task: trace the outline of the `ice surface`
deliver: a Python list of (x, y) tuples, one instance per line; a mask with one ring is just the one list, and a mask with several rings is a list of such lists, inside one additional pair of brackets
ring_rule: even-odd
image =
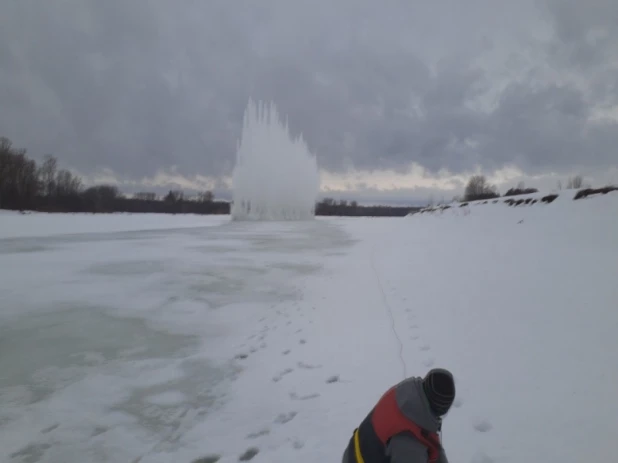
[(145, 231), (165, 229), (202, 227), (219, 225), (230, 220), (229, 216), (182, 215), (158, 214), (151, 213), (137, 214), (123, 213), (101, 214), (86, 214), (56, 213), (52, 214), (36, 212), (30, 212), (26, 214), (10, 211), (0, 210), (0, 238), (46, 237), (56, 235), (91, 233), (102, 233), (136, 231)]
[(179, 217), (168, 219), (168, 230), (122, 231), (138, 226), (129, 215), (109, 215), (111, 233), (100, 232), (107, 224), (100, 222), (85, 233), (75, 234), (74, 222), (85, 223), (92, 216), (42, 214), (37, 217), (40, 234), (52, 229), (50, 236), (16, 238), (35, 215), (2, 214), (14, 231), (12, 237), (0, 241), (0, 461), (155, 461), (158, 455), (181, 455), (179, 461), (189, 461), (205, 455), (197, 442), (189, 443), (181, 437), (226, 404), (229, 385), (241, 373), (243, 366), (233, 358), (244, 348), (248, 358), (267, 347), (265, 338), (240, 347), (237, 336), (248, 337), (248, 332), (273, 305), (300, 297), (299, 281), (321, 270), (323, 257), (346, 244), (346, 235), (336, 227), (322, 221), (273, 223), (220, 221), (220, 226), (175, 227)]
[[(120, 461), (157, 463), (207, 461), (298, 462), (339, 461), (353, 430), (386, 388), (404, 377), (386, 305), (390, 306), (408, 374), (423, 375), (432, 365), (450, 368), (456, 376), (458, 397), (444, 424), (443, 442), (451, 462), (543, 461), (573, 463), (595, 459), (612, 462), (617, 452), (618, 406), (614, 390), (618, 382), (617, 355), (618, 193), (580, 201), (560, 198), (552, 204), (515, 208), (501, 204), (471, 205), (467, 213), (455, 208), (436, 214), (393, 219), (320, 219), (303, 222), (232, 222), (205, 228), (0, 240), (0, 435), (0, 462), (88, 462)], [(40, 249), (19, 251), (33, 240)]]
[(320, 184), (320, 180), (315, 156), (310, 152), (302, 136), (295, 138), (291, 137), (287, 125), (281, 121), (274, 103), (267, 104), (250, 102), (245, 112), (241, 139), (238, 146), (236, 165), (232, 174), (233, 188), (233, 202), (231, 213), (233, 220), (306, 220), (314, 217), (315, 204)]

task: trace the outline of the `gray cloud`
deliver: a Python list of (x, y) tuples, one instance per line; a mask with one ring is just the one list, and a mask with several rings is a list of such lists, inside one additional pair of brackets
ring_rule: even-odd
[(359, 169), (405, 169), (413, 160), (432, 172), (445, 168), (457, 174), (480, 166), (489, 171), (513, 164), (529, 174), (601, 169), (617, 164), (613, 151), (618, 142), (617, 122), (595, 117), (599, 111), (608, 111), (618, 105), (618, 3), (612, 0), (573, 1), (549, 0), (537, 7), (535, 1), (501, 2), (487, 0), (432, 2), (389, 0), (378, 2), (365, 0), (265, 1), (169, 1), (79, 0), (23, 0), (0, 5), (0, 132), (36, 156), (54, 152), (63, 163), (87, 174), (105, 166), (126, 177), (139, 178), (176, 165), (180, 174), (226, 175), (231, 171), (247, 98), (274, 99), (295, 133), (302, 132), (324, 168), (337, 172), (352, 165)]

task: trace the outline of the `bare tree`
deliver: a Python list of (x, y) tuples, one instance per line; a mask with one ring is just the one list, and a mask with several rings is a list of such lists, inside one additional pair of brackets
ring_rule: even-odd
[(39, 174), (40, 180), (42, 184), (42, 190), (44, 195), (50, 197), (54, 195), (54, 192), (56, 183), (57, 159), (53, 156), (48, 154), (44, 158), (43, 164), (39, 170)]
[(73, 196), (77, 195), (81, 192), (82, 188), (82, 182), (80, 178), (74, 175), (69, 171), (64, 169), (59, 171), (56, 176), (56, 192), (57, 196)]
[(0, 137), (0, 155), (2, 154), (6, 155), (7, 154), (12, 154), (12, 144), (11, 140), (6, 137)]
[(583, 177), (580, 175), (576, 175), (576, 176), (569, 178), (567, 184), (567, 189), (578, 189), (582, 188), (583, 184)]
[(182, 202), (184, 198), (184, 193), (180, 190), (170, 190), (166, 196), (165, 195), (164, 201), (168, 203), (173, 203)]
[(212, 202), (214, 199), (214, 194), (210, 191), (203, 191), (205, 192), (200, 192), (198, 195), (198, 201), (201, 202), (206, 202), (204, 203)]
[(26, 157), (26, 150), (14, 148), (11, 141), (5, 137), (0, 137), (0, 207), (21, 210), (34, 207), (36, 198), (39, 192), (39, 184), (35, 160), (31, 160)]
[(488, 184), (486, 178), (482, 175), (476, 175), (471, 177), (465, 189), (464, 198), (465, 201), (471, 201), (483, 199), (490, 199), (499, 197), (496, 187)]

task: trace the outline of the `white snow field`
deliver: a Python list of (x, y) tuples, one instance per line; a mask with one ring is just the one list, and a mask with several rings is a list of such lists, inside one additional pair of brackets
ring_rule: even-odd
[[(307, 222), (239, 222), (201, 217), (192, 228), (178, 229), (179, 217), (159, 218), (158, 231), (120, 231), (123, 219), (132, 230), (134, 217), (113, 216), (115, 232), (73, 233), (72, 221), (86, 219), (66, 215), (63, 235), (56, 216), (41, 215), (37, 235), (49, 228), (56, 235), (0, 239), (0, 462), (238, 462), (339, 462), (352, 431), (386, 389), (406, 375), (422, 375), (434, 365), (453, 369), (459, 397), (444, 423), (443, 442), (452, 463), (615, 461), (618, 441), (618, 193), (574, 201), (568, 191), (552, 204), (514, 207), (491, 203), (396, 219), (318, 219)], [(0, 214), (0, 229), (19, 230), (30, 216)]]

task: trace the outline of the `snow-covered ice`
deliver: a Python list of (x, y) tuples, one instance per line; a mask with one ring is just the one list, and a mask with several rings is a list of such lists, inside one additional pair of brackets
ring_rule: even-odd
[[(55, 236), (44, 236), (46, 220), (56, 222), (59, 216), (41, 215), (38, 236), (10, 234), (0, 244), (0, 462), (188, 462), (239, 462), (339, 461), (352, 431), (387, 387), (407, 375), (422, 375), (432, 366), (448, 367), (456, 374), (458, 397), (444, 424), (443, 441), (451, 462), (612, 461), (618, 451), (618, 400), (615, 395), (618, 378), (618, 289), (618, 193), (576, 201), (564, 194), (553, 203), (513, 208), (491, 203), (396, 219), (336, 218), (302, 222), (229, 222), (229, 217), (195, 223), (193, 228), (179, 228), (180, 217), (161, 218), (149, 231), (134, 231), (133, 217), (115, 216), (113, 230), (75, 233), (71, 226), (49, 225)], [(0, 226), (20, 230), (29, 216), (2, 214)]]

